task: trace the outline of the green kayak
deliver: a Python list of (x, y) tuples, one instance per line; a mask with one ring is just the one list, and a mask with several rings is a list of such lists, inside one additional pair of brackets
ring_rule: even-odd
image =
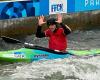
[(36, 46), (33, 44), (31, 44), (23, 42), (20, 41), (9, 37), (4, 36), (0, 37), (6, 42), (10, 43), (14, 43), (15, 44), (19, 43), (24, 45), (24, 48), (17, 49), (15, 50), (1, 51), (0, 52), (0, 61), (9, 62), (30, 62), (34, 61), (47, 60), (51, 60), (61, 58), (61, 59), (65, 58), (69, 58), (73, 56), (85, 56), (92, 55), (96, 55), (100, 54), (100, 49), (83, 50), (69, 50), (65, 53), (52, 50), (49, 49), (44, 47)]
[(47, 48), (36, 46), (37, 47), (29, 48), (22, 48), (15, 50), (1, 51), (0, 54), (0, 61), (9, 62), (29, 62), (36, 61), (45, 60), (49, 60), (61, 58), (61, 59), (65, 58), (69, 58), (75, 55), (76, 56), (82, 56), (91, 55), (95, 55), (100, 53), (100, 49), (85, 50), (69, 50), (65, 53), (54, 51)]

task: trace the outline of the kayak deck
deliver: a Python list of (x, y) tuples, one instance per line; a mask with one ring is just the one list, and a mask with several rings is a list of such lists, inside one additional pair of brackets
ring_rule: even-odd
[(68, 50), (69, 53), (80, 56), (91, 55), (93, 55), (100, 54), (100, 49), (93, 49), (89, 50)]
[(0, 52), (0, 61), (15, 62), (29, 62), (42, 60), (46, 59), (50, 59), (65, 58), (66, 57), (67, 58), (71, 56), (70, 54), (64, 53), (63, 54), (60, 52), (56, 52), (52, 50), (48, 49), (47, 50), (43, 48), (42, 50), (40, 47), (38, 49), (34, 48), (35, 49), (23, 48), (15, 50), (3, 51)]
[(13, 62), (29, 62), (43, 60), (48, 60), (49, 58), (49, 60), (61, 58), (68, 58), (72, 56), (73, 55), (83, 56), (86, 55), (92, 55), (99, 54), (100, 53), (100, 49), (85, 50), (67, 50), (69, 51), (65, 53), (59, 52), (57, 52), (53, 50), (51, 50), (47, 48), (36, 46), (32, 47), (22, 48), (16, 50), (2, 51), (0, 53), (0, 61)]

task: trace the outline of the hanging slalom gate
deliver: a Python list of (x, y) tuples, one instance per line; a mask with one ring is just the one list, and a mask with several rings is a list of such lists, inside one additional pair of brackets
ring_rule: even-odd
[(28, 1), (1, 1), (0, 4), (0, 20), (5, 19), (19, 18), (24, 17), (38, 16), (42, 15), (46, 16), (47, 15), (61, 13), (71, 13), (83, 11), (94, 10), (99, 10), (100, 8), (100, 0), (32, 0)]

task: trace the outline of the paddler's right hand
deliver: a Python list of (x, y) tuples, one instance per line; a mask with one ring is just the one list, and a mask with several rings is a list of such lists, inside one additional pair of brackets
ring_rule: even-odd
[(38, 16), (38, 25), (41, 26), (43, 26), (41, 25), (46, 23), (44, 20), (44, 16), (40, 16), (39, 18)]

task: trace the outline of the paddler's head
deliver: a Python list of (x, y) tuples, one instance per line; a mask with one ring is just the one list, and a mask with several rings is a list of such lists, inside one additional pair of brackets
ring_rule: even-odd
[(48, 26), (50, 30), (54, 32), (57, 28), (57, 23), (55, 18), (51, 18), (47, 20), (47, 26)]

